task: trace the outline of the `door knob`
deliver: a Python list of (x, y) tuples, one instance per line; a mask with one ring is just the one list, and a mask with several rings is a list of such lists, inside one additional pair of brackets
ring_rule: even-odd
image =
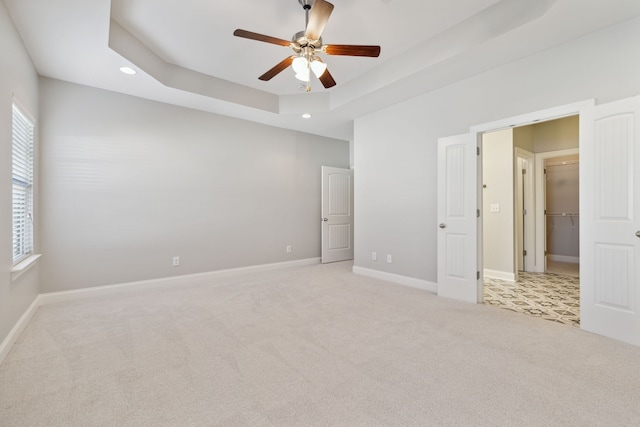
[(440, 222), (439, 227), (443, 229), (446, 228), (446, 224), (445, 223), (441, 223)]
[(328, 221), (328, 218), (322, 218), (323, 221), (326, 222)]
[(640, 238), (640, 230), (636, 232), (636, 237)]

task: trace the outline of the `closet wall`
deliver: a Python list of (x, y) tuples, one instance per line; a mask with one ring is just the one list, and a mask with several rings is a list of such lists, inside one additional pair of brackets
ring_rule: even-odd
[(547, 252), (549, 259), (556, 261), (579, 263), (579, 164), (578, 155), (565, 157), (547, 159), (545, 163), (546, 177), (546, 224)]

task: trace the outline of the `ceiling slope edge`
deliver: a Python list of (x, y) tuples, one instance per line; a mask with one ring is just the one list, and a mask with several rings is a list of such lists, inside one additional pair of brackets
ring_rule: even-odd
[(108, 47), (130, 61), (142, 70), (165, 86), (248, 107), (279, 114), (279, 96), (267, 92), (261, 91), (185, 68), (166, 62), (114, 20), (110, 19)]
[[(502, 0), (441, 33), (422, 44), (367, 72), (357, 79), (343, 84), (340, 91), (336, 91), (332, 94), (330, 109), (335, 110), (344, 107), (358, 99), (373, 94), (378, 91), (385, 92), (387, 87), (396, 87), (395, 97), (412, 97), (422, 93), (415, 90), (420, 86), (400, 83), (405, 80), (409, 82), (423, 76), (425, 72), (468, 52), (473, 48), (544, 16), (553, 6), (557, 0)], [(404, 87), (407, 93), (397, 93), (398, 87)], [(435, 87), (428, 85), (432, 91)]]
[[(418, 85), (406, 84), (424, 75), (425, 71), (447, 62), (492, 39), (540, 18), (553, 7), (557, 0), (502, 0), (446, 30), (422, 44), (365, 73), (361, 76), (336, 88), (329, 93), (301, 94), (280, 96), (215, 77), (166, 62), (115, 20), (110, 20), (108, 46), (165, 86), (222, 101), (279, 115), (297, 114), (301, 112), (327, 112), (344, 110), (348, 106), (363, 105), (358, 100), (376, 98), (388, 92), (388, 88), (395, 88), (395, 99), (409, 98), (423, 93), (428, 86), (430, 90), (436, 89), (431, 85)], [(404, 93), (398, 93), (398, 87), (404, 88)]]

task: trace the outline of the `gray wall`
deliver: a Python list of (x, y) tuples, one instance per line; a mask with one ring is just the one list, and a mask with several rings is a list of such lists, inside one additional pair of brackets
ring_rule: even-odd
[[(398, 104), (356, 120), (354, 126), (355, 210), (355, 266), (436, 282), (437, 219), (436, 215), (437, 141), (439, 137), (467, 133), (472, 126), (593, 98), (602, 103), (640, 94), (640, 45), (640, 19), (635, 19), (488, 71), (443, 88)], [(371, 260), (370, 252), (377, 249), (393, 255), (393, 264)], [(500, 37), (496, 42), (507, 42)]]
[[(42, 292), (50, 292), (316, 257), (320, 256), (320, 189), (321, 165), (349, 168), (349, 143), (182, 108), (50, 79), (41, 79), (42, 213), (43, 271)], [(180, 256), (181, 266), (172, 267), (172, 256)], [(284, 251), (288, 244), (294, 249), (289, 255)]]
[[(29, 113), (38, 120), (38, 80), (36, 72), (9, 15), (4, 2), (0, 1), (0, 50), (2, 57), (0, 61), (0, 197), (2, 209), (0, 211), (0, 343), (4, 340), (17, 321), (37, 296), (39, 284), (39, 266), (37, 265), (12, 282), (11, 278), (12, 260), (12, 224), (11, 211), (12, 189), (11, 180), (12, 158), (12, 101), (14, 96)], [(36, 204), (34, 214), (37, 234), (39, 213)], [(36, 237), (36, 251), (38, 248), (38, 241)]]

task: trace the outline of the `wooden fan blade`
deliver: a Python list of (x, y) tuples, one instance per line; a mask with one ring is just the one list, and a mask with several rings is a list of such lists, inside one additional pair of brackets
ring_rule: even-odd
[(295, 56), (291, 56), (286, 58), (275, 66), (258, 78), (264, 81), (268, 81), (287, 68), (291, 65)]
[(326, 54), (333, 55), (358, 56), (373, 57), (378, 57), (381, 49), (380, 46), (366, 45), (324, 45), (323, 50)]
[(324, 0), (315, 0), (309, 17), (309, 21), (304, 35), (310, 40), (319, 40), (322, 33), (332, 12), (334, 5)]
[(255, 40), (287, 47), (291, 46), (291, 42), (286, 40), (273, 37), (261, 34), (240, 29), (236, 29), (233, 34), (235, 36)]
[(328, 69), (325, 69), (324, 73), (319, 77), (319, 79), (325, 88), (329, 88), (335, 86), (336, 82), (330, 73)]

